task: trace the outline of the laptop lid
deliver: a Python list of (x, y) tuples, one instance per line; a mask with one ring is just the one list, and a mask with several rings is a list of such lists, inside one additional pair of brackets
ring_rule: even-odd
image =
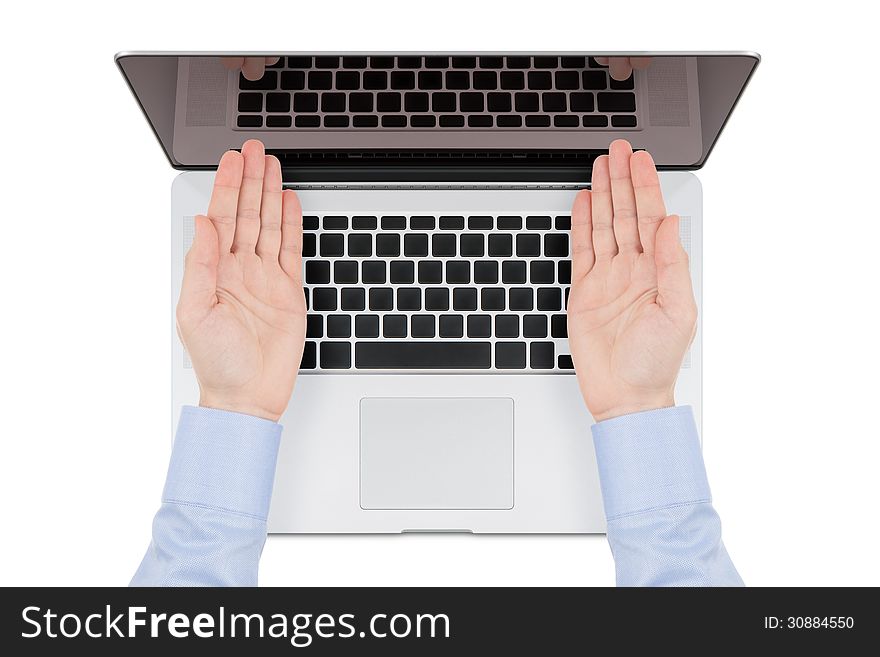
[(742, 52), (625, 52), (313, 53), (130, 52), (116, 54), (116, 62), (174, 169), (214, 169), (224, 150), (240, 148), (246, 139), (258, 138), (281, 160), (286, 181), (584, 181), (593, 161), (616, 138), (627, 138), (636, 149), (649, 149), (660, 169), (696, 169), (702, 167), (760, 60), (758, 54)]

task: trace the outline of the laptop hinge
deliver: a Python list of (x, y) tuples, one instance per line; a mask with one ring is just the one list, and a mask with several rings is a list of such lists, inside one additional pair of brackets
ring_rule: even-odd
[(289, 189), (310, 190), (438, 190), (464, 191), (483, 190), (572, 190), (589, 189), (589, 183), (485, 183), (472, 183), (468, 182), (450, 183), (410, 183), (402, 182), (374, 183), (370, 182), (352, 183), (321, 183), (299, 182), (285, 182), (284, 187)]

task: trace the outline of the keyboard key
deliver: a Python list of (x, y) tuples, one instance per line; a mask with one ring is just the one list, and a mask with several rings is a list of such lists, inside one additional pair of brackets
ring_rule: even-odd
[(530, 346), (530, 367), (533, 369), (552, 369), (555, 364), (555, 348), (553, 342), (532, 342)]
[(505, 127), (509, 127), (511, 128), (515, 127), (517, 128), (522, 126), (522, 117), (517, 115), (500, 115), (496, 117), (496, 123), (499, 128)]
[(498, 81), (497, 74), (493, 71), (477, 71), (473, 73), (473, 88), (480, 90), (493, 90), (497, 88)]
[(510, 288), (509, 293), (509, 308), (513, 311), (532, 311), (534, 307), (534, 296), (532, 288)]
[(310, 298), (310, 292), (309, 288), (305, 287), (303, 287), (304, 298), (305, 302), (306, 309), (309, 310), (311, 309)]
[(499, 216), (497, 220), (498, 230), (521, 230), (523, 223), (522, 218), (518, 216)]
[(551, 337), (556, 338), (568, 338), (567, 327), (567, 315), (563, 314), (555, 314), (551, 316), (550, 324), (551, 326)]
[(495, 342), (495, 367), (498, 369), (524, 369), (526, 364), (526, 344), (523, 342)]
[(411, 318), (411, 336), (415, 338), (431, 338), (435, 337), (435, 319), (433, 315), (413, 315)]
[(312, 292), (312, 306), (315, 311), (337, 311), (337, 293), (335, 288), (315, 288)]
[(536, 56), (534, 59), (534, 64), (535, 68), (556, 68), (558, 65), (558, 58), (554, 56)]
[(411, 92), (404, 95), (404, 107), (407, 112), (427, 112), (429, 107), (429, 94), (422, 92)]
[(464, 127), (465, 123), (464, 117), (459, 115), (443, 115), (439, 117), (439, 126), (444, 127), (457, 128)]
[(286, 90), (305, 90), (305, 73), (302, 71), (285, 71), (281, 73), (281, 89)]
[(503, 57), (499, 56), (483, 56), (479, 58), (479, 64), (480, 68), (489, 69), (498, 69), (503, 68)]
[(352, 125), (355, 127), (378, 127), (378, 117), (371, 115), (359, 115), (352, 118)]
[(555, 280), (555, 266), (552, 261), (540, 260), (532, 260), (529, 266), (529, 282), (533, 284), (552, 284)]
[(407, 126), (407, 117), (402, 115), (387, 115), (382, 117), (381, 118), (381, 123), (383, 127), (390, 128), (402, 128)]
[(611, 117), (611, 125), (614, 127), (635, 127), (637, 123), (635, 115), (616, 115)]
[(464, 92), (459, 95), (459, 107), (461, 112), (484, 112), (484, 96), (482, 93), (474, 92)]
[(448, 261), (446, 264), (446, 282), (450, 284), (468, 284), (471, 282), (470, 275), (470, 263), (467, 261)]
[(449, 65), (449, 57), (443, 56), (428, 56), (424, 58), (426, 68), (447, 68)]
[(344, 56), (342, 59), (342, 65), (344, 68), (357, 69), (362, 69), (367, 67), (367, 58), (362, 56)]
[(561, 231), (567, 231), (571, 229), (571, 216), (555, 216), (555, 226), (556, 230)]
[(525, 88), (525, 78), (523, 73), (519, 71), (506, 71), (501, 73), (500, 78), (501, 88), (505, 90), (521, 90)]
[(305, 343), (300, 369), (315, 369), (317, 366), (317, 346), (315, 342), (310, 341)]
[(538, 103), (539, 97), (537, 93), (529, 92), (515, 93), (515, 108), (517, 112), (535, 112), (539, 110)]
[(486, 115), (472, 114), (467, 117), (468, 126), (474, 128), (488, 128), (493, 126), (493, 117)]
[(569, 90), (578, 89), (580, 86), (580, 76), (577, 71), (557, 71), (554, 76), (556, 89), (563, 90)]
[(352, 219), (352, 228), (355, 230), (375, 230), (377, 226), (377, 218), (374, 216), (354, 216)]
[(436, 117), (423, 115), (415, 115), (410, 117), (410, 123), (413, 128), (431, 128), (436, 126)]
[(362, 264), (362, 282), (366, 284), (386, 284), (386, 266), (384, 262), (380, 261), (364, 261)]
[(531, 58), (527, 56), (507, 56), (507, 64), (508, 68), (517, 69), (526, 69), (531, 68)]
[(306, 334), (306, 338), (319, 338), (323, 337), (323, 316), (318, 314), (308, 314), (307, 317)]
[(488, 238), (488, 253), (490, 257), (508, 257), (513, 255), (513, 238), (511, 234), (490, 234)]
[(333, 74), (328, 71), (310, 71), (308, 74), (308, 88), (311, 90), (328, 90), (332, 88), (333, 78)]
[(543, 71), (529, 71), (527, 76), (528, 80), (528, 88), (532, 90), (546, 90), (552, 88), (552, 77), (551, 73)]
[(463, 331), (464, 323), (462, 315), (441, 315), (439, 318), (439, 336), (442, 338), (459, 338), (463, 337)]
[(414, 287), (402, 287), (397, 289), (397, 310), (402, 311), (418, 311), (422, 309), (422, 293), (420, 288)]
[(340, 71), (336, 73), (336, 88), (340, 90), (356, 90), (360, 88), (360, 73), (355, 71)]
[(529, 230), (549, 230), (551, 227), (551, 218), (548, 216), (528, 216), (526, 219), (526, 228)]
[(383, 337), (388, 338), (403, 338), (407, 336), (407, 317), (404, 315), (385, 315), (383, 319)]
[(571, 287), (566, 287), (564, 291), (564, 308), (567, 309), (568, 307), (570, 291)]
[(452, 56), (452, 68), (467, 68), (469, 69), (476, 68), (476, 57), (464, 56)]
[(370, 58), (370, 64), (371, 68), (378, 68), (389, 69), (394, 67), (394, 57), (390, 56), (374, 56)]
[(324, 257), (338, 257), (344, 255), (344, 235), (337, 233), (325, 233), (320, 235), (319, 241), (320, 247), (320, 255)]
[(383, 230), (406, 230), (406, 216), (383, 216), (381, 220), (381, 226)]
[(435, 218), (432, 216), (412, 216), (410, 219), (410, 228), (413, 230), (434, 230), (435, 226)]
[(284, 115), (273, 115), (266, 117), (266, 127), (282, 127), (287, 128), (291, 127), (292, 123), (292, 117)]
[(456, 240), (455, 235), (449, 234), (436, 234), (432, 236), (432, 255), (435, 257), (454, 257), (456, 254)]
[(498, 262), (490, 260), (479, 260), (474, 262), (474, 282), (480, 284), (498, 284)]
[(559, 92), (546, 92), (542, 94), (542, 106), (544, 112), (564, 112), (567, 110), (566, 101), (566, 94)]
[(393, 288), (370, 288), (369, 293), (369, 307), (371, 311), (388, 311), (393, 309)]
[(399, 56), (397, 59), (397, 63), (399, 68), (417, 69), (421, 67), (422, 62), (422, 58), (417, 56)]
[(483, 257), (485, 253), (485, 242), (483, 234), (463, 234), (460, 238), (460, 255), (463, 257)]
[(381, 92), (376, 94), (376, 103), (377, 111), (382, 112), (399, 112), (401, 109), (401, 94), (394, 92)]
[(586, 63), (586, 57), (568, 56), (562, 56), (561, 59), (561, 66), (564, 68), (585, 68), (587, 64)]
[(415, 275), (415, 264), (411, 261), (392, 261), (389, 266), (389, 275), (391, 284), (410, 284), (414, 283)]
[(426, 288), (425, 293), (425, 310), (432, 311), (449, 311), (449, 288), (441, 287), (443, 288)]
[(408, 257), (423, 257), (428, 255), (428, 234), (418, 233), (416, 234), (408, 234), (404, 235), (404, 255)]
[(632, 74), (625, 80), (620, 80), (610, 79), (610, 88), (614, 90), (630, 90), (634, 89), (634, 77)]
[(607, 127), (608, 123), (607, 117), (603, 115), (596, 115), (592, 116), (582, 116), (582, 123), (584, 127)]
[(331, 69), (338, 68), (339, 64), (339, 58), (334, 56), (317, 56), (314, 61), (316, 68)]
[(477, 308), (477, 292), (476, 288), (457, 287), (453, 289), (453, 309), (457, 311), (475, 311)]
[(443, 73), (440, 71), (420, 71), (418, 75), (418, 88), (424, 90), (437, 90), (443, 88)]
[(244, 90), (273, 90), (277, 88), (277, 73), (274, 71), (266, 71), (263, 76), (263, 77), (257, 80), (247, 80), (243, 75), (239, 74), (239, 89)]
[(331, 315), (327, 317), (327, 338), (347, 338), (351, 337), (351, 315)]
[[(348, 342), (323, 342), (320, 346), (320, 365), (322, 369), (347, 369), (351, 367), (351, 344)], [(365, 345), (370, 343), (361, 343)]]
[(354, 261), (336, 261), (334, 265), (334, 282), (338, 284), (354, 284), (358, 283), (358, 263)]
[(487, 110), (490, 112), (510, 112), (512, 108), (511, 95), (505, 92), (492, 92), (487, 95)]
[(516, 253), (518, 257), (535, 257), (540, 256), (541, 245), (540, 240), (540, 235), (530, 234), (520, 234), (516, 236)]
[(456, 112), (456, 95), (451, 92), (438, 92), (433, 94), (432, 95), (432, 110), (435, 112)]
[(497, 315), (495, 318), (495, 336), (499, 338), (519, 338), (519, 315)]
[(571, 355), (558, 355), (558, 368), (566, 370), (573, 370), (574, 367)]
[(580, 121), (578, 117), (573, 115), (555, 115), (553, 119), (554, 126), (559, 127), (580, 127)]
[(347, 216), (325, 216), (323, 219), (323, 226), (324, 230), (347, 230), (349, 225)]
[(425, 342), (407, 341), (405, 342), (360, 342), (355, 345), (355, 366), (360, 369), (489, 369), (491, 365), (491, 342)]
[(288, 68), (299, 68), (306, 69), (311, 68), (312, 64), (312, 57), (306, 56), (292, 56), (287, 58), (287, 64)]
[(491, 328), (492, 324), (490, 315), (468, 315), (467, 320), (467, 335), (471, 338), (487, 338), (491, 336)]
[(560, 260), (558, 263), (558, 282), (566, 285), (571, 284), (571, 260)]
[(525, 123), (527, 127), (549, 127), (551, 123), (551, 120), (549, 116), (541, 115), (530, 115), (525, 117)]
[(240, 115), (237, 119), (237, 123), (238, 127), (261, 127), (263, 122), (262, 116), (256, 115)]
[(324, 126), (328, 128), (344, 128), (349, 126), (350, 120), (348, 116), (332, 115), (323, 116)]
[(448, 71), (446, 74), (446, 88), (450, 90), (465, 90), (471, 88), (470, 81), (470, 73), (466, 71)]
[(626, 92), (605, 92), (597, 94), (597, 100), (599, 111), (604, 112), (635, 112), (635, 94)]
[(363, 78), (363, 88), (366, 90), (383, 90), (387, 89), (387, 73), (383, 71), (369, 71), (364, 73)]
[(543, 287), (537, 289), (537, 310), (542, 311), (558, 311), (562, 310), (562, 300), (561, 291), (559, 288)]
[(376, 235), (376, 255), (379, 257), (396, 257), (400, 255), (400, 235), (384, 233)]
[(341, 290), (341, 309), (347, 311), (361, 311), (366, 309), (365, 302), (365, 288), (354, 288), (348, 287)]
[(600, 70), (587, 70), (582, 72), (582, 88), (589, 90), (604, 90), (607, 85), (607, 76), (605, 72)]
[(492, 216), (470, 216), (468, 219), (468, 230), (492, 230), (494, 222)]
[(259, 93), (240, 93), (238, 97), (238, 112), (258, 112), (262, 111), (263, 105), (263, 94)]
[(410, 71), (393, 71), (391, 74), (391, 89), (398, 90), (410, 90), (415, 88), (415, 74)]
[(442, 283), (442, 261), (420, 261), (418, 264), (418, 273), (419, 283), (424, 284), (437, 284)]
[(440, 219), (439, 226), (441, 230), (464, 230), (464, 217), (460, 216), (441, 216)]
[(544, 255), (547, 257), (567, 257), (569, 254), (569, 238), (567, 234), (563, 233), (549, 233), (544, 235)]
[(317, 256), (317, 241), (315, 233), (303, 233), (303, 251), (302, 255), (306, 258)]
[(523, 318), (523, 337), (530, 338), (546, 338), (548, 334), (547, 329), (547, 315), (525, 315)]
[(504, 261), (502, 264), (502, 282), (505, 284), (524, 284), (526, 281), (526, 263), (523, 261)]
[(294, 93), (294, 113), (312, 112), (316, 112), (318, 108), (318, 94), (306, 92)]
[(305, 263), (305, 282), (310, 285), (321, 284), (330, 284), (330, 261), (325, 261), (307, 260)]
[(481, 291), (481, 309), (484, 311), (497, 311), (504, 310), (506, 305), (505, 300), (505, 288), (497, 287), (499, 288), (483, 288)]

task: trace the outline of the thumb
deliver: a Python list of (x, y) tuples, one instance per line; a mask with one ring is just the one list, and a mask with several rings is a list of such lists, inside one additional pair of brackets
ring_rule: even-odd
[(658, 303), (668, 314), (672, 314), (677, 319), (695, 319), (696, 307), (689, 268), (688, 256), (680, 241), (679, 232), (680, 219), (678, 215), (668, 215), (661, 223), (656, 233), (654, 254), (659, 295)]
[(216, 302), (216, 286), (219, 257), (218, 235), (212, 222), (205, 215), (196, 215), (195, 220), (195, 230), (192, 244), (186, 256), (182, 288), (177, 310), (178, 319), (185, 321), (192, 318), (200, 319), (212, 309)]

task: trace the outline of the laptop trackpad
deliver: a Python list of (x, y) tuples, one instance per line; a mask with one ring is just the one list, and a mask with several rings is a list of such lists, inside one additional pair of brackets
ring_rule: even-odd
[(365, 509), (509, 509), (513, 507), (513, 399), (506, 398), (363, 398), (360, 404), (360, 506)]

